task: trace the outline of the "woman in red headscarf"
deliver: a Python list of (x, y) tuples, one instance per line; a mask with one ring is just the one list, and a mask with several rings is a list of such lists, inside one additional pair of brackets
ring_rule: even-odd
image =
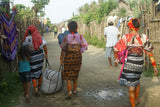
[(157, 71), (156, 65), (152, 52), (151, 52), (153, 48), (151, 42), (150, 44), (149, 40), (145, 34), (140, 34), (138, 31), (140, 27), (140, 23), (138, 19), (137, 18), (133, 18), (128, 22), (128, 26), (130, 33), (123, 35), (122, 39), (114, 46), (116, 52), (126, 50), (127, 56), (127, 57), (125, 60), (124, 65), (122, 69), (122, 72), (120, 76), (119, 82), (121, 85), (125, 85), (129, 87), (129, 97), (131, 105), (131, 107), (136, 107), (134, 106), (140, 102), (140, 100), (138, 99), (140, 87), (140, 81), (141, 73), (143, 72), (144, 62), (143, 52), (147, 52), (151, 60), (151, 62), (154, 68), (154, 72), (156, 76), (158, 73), (158, 69)]
[(73, 93), (76, 94), (77, 92), (77, 81), (79, 72), (81, 67), (82, 59), (82, 54), (87, 48), (88, 43), (86, 41), (83, 36), (77, 33), (77, 23), (75, 21), (71, 21), (68, 25), (68, 27), (70, 32), (71, 33), (65, 36), (64, 35), (63, 43), (62, 41), (61, 47), (62, 49), (60, 58), (61, 64), (64, 64), (63, 79), (67, 81), (68, 94), (66, 98), (67, 99), (71, 98), (72, 94), (72, 80), (73, 82)]
[[(34, 25), (30, 25), (27, 29), (24, 36), (23, 41), (23, 45), (29, 45), (31, 53), (31, 59), (30, 61), (31, 71), (30, 75), (32, 80), (33, 85), (35, 94), (35, 96), (39, 96), (38, 90), (40, 90), (42, 81), (42, 71), (44, 59), (44, 57), (47, 58), (47, 48), (46, 43), (42, 37), (41, 36), (37, 29)], [(37, 83), (37, 79), (38, 81), (38, 86)], [(45, 57), (44, 55), (45, 52)], [(44, 49), (44, 53), (43, 51)]]

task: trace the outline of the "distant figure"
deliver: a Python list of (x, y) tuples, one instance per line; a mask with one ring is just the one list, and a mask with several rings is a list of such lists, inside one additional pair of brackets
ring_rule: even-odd
[(30, 96), (29, 98), (30, 84), (31, 79), (30, 76), (30, 69), (31, 71), (30, 64), (30, 54), (28, 46), (22, 46), (19, 51), (18, 55), (19, 61), (19, 72), (20, 78), (23, 83), (24, 93), (24, 97), (25, 97), (27, 102), (29, 102)]
[(54, 38), (57, 36), (58, 28), (57, 26), (54, 26)]
[(62, 26), (61, 31), (62, 29), (62, 33), (64, 33), (66, 31), (65, 26)]
[[(108, 57), (109, 63), (109, 67), (112, 68), (111, 51), (112, 53), (114, 49), (113, 49), (116, 43), (117, 43), (118, 37), (120, 34), (120, 33), (117, 27), (113, 26), (114, 23), (113, 20), (109, 20), (111, 21), (108, 21), (108, 25), (110, 25), (104, 29), (104, 35), (106, 38), (106, 50), (105, 54), (106, 52), (106, 57)], [(115, 63), (115, 66), (117, 66), (117, 63)], [(115, 57), (115, 54), (114, 55)]]
[(47, 25), (47, 33), (49, 33), (49, 27)]

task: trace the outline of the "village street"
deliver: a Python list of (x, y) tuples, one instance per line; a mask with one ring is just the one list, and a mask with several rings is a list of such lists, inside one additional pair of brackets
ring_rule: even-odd
[[(108, 61), (106, 57), (105, 58), (105, 53), (104, 49), (94, 47), (94, 46), (89, 45), (88, 50), (83, 53), (82, 65), (78, 80), (78, 94), (77, 96), (73, 96), (72, 99), (68, 100), (64, 99), (66, 95), (66, 88), (61, 91), (57, 93), (49, 95), (46, 95), (41, 92), (41, 96), (39, 97), (35, 97), (33, 93), (33, 91), (31, 91), (31, 102), (27, 104), (24, 99), (23, 96), (23, 92), (19, 99), (20, 103), (15, 107), (130, 107), (130, 105), (128, 95), (128, 88), (123, 86), (118, 85), (118, 78), (121, 67), (121, 65), (118, 65), (118, 67), (109, 68), (108, 65)], [(144, 77), (142, 74), (141, 83), (140, 93), (140, 97), (141, 103), (136, 107), (159, 107), (160, 105), (160, 79), (159, 81), (157, 77), (152, 78), (150, 77)], [(60, 65), (60, 59), (59, 61), (60, 51), (60, 47), (59, 47), (57, 38), (52, 38), (54, 37), (52, 33), (49, 34), (51, 35), (44, 35), (44, 38), (47, 42), (49, 60), (50, 64), (52, 67), (52, 69), (57, 71)], [(33, 90), (33, 87), (30, 89)]]

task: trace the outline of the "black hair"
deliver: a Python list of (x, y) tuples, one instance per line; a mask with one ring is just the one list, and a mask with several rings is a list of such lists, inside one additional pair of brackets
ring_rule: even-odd
[(77, 31), (76, 32), (77, 27), (77, 23), (75, 21), (71, 21), (68, 25), (69, 31), (72, 32), (76, 33)]
[(138, 20), (137, 19), (133, 19), (132, 21), (133, 25), (135, 28), (139, 28), (140, 26), (140, 24)]
[(29, 46), (22, 46), (19, 51), (19, 55), (18, 53), (20, 60), (21, 58), (24, 62), (25, 59), (29, 60), (30, 59), (30, 55)]
[(28, 34), (31, 35), (31, 31), (29, 30), (28, 29)]
[(112, 23), (108, 23), (109, 26), (112, 26), (114, 24)]

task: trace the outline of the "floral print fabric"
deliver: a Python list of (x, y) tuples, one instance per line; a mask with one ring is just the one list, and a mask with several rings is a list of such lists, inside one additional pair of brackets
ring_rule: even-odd
[(83, 36), (79, 34), (71, 34), (64, 36), (61, 46), (61, 47), (63, 50), (67, 50), (69, 45), (70, 47), (72, 43), (72, 45), (76, 44), (79, 44), (80, 48), (80, 52), (82, 53), (86, 50), (87, 50), (88, 43), (87, 42)]

